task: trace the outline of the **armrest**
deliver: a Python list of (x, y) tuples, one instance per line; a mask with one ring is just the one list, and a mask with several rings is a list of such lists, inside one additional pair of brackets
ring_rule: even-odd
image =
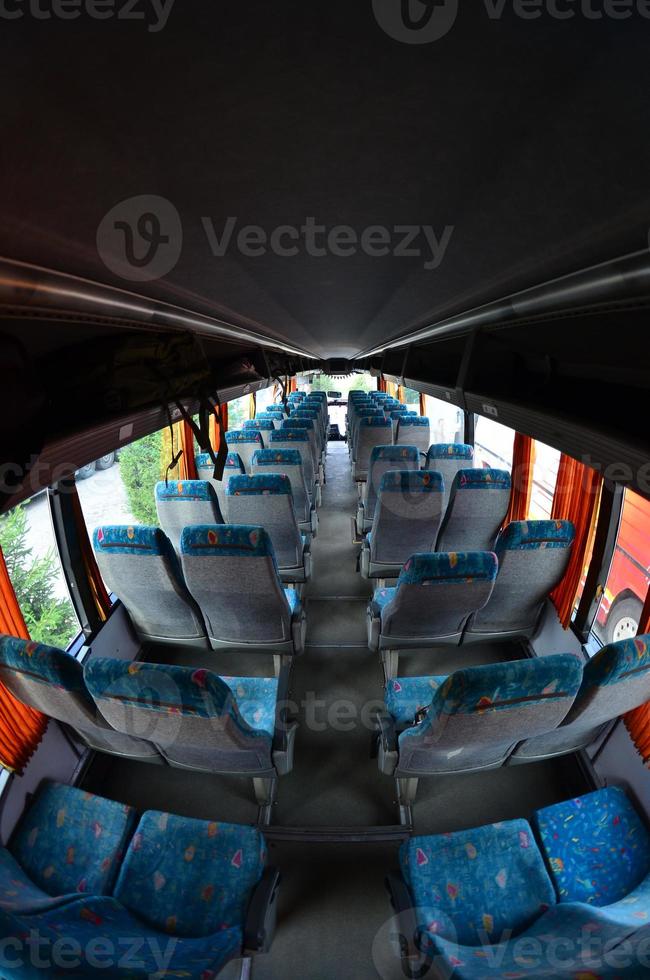
[[(385, 883), (389, 896), (391, 905), (396, 915), (398, 931), (396, 937), (399, 947), (399, 954), (401, 959), (411, 961), (414, 966), (422, 961), (422, 957), (416, 941), (418, 926), (411, 894), (401, 874), (397, 872), (390, 872), (385, 879)], [(418, 970), (407, 969), (406, 976), (413, 977), (418, 975)]]
[(397, 767), (399, 759), (399, 753), (398, 732), (393, 718), (387, 711), (378, 711), (376, 718), (379, 733), (378, 756), (378, 764), (381, 771), (388, 775), (392, 775)]
[(274, 937), (277, 914), (277, 897), (281, 876), (277, 869), (268, 866), (265, 870), (261, 879), (256, 886), (250, 899), (245, 920), (243, 946), (246, 954), (254, 954), (268, 951)]

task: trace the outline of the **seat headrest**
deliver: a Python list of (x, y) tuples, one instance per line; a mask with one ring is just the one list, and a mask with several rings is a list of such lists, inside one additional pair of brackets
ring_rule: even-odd
[(291, 495), (291, 483), (289, 477), (284, 474), (256, 474), (251, 476), (243, 475), (232, 476), (229, 480), (226, 492), (227, 496), (258, 495)]
[(70, 654), (58, 648), (3, 634), (0, 638), (0, 665), (29, 677), (34, 680), (50, 684), (59, 689), (86, 694), (81, 664)]
[(190, 525), (184, 528), (181, 535), (181, 554), (196, 556), (202, 555), (215, 556), (275, 557), (270, 537), (263, 527), (250, 525), (229, 525)]
[[(228, 452), (226, 457), (225, 468), (235, 468), (243, 472), (244, 466), (240, 456), (235, 452)], [(214, 465), (209, 453), (202, 453), (195, 456), (195, 465), (199, 468), (209, 467), (213, 469)]]
[(252, 420), (248, 420), (243, 423), (243, 427), (245, 430), (264, 431), (269, 431), (274, 429), (274, 423), (271, 419), (267, 420), (257, 418)]
[(126, 554), (167, 557), (173, 554), (173, 548), (168, 538), (160, 528), (154, 526), (138, 525), (102, 525), (94, 529), (93, 538), (93, 546), (95, 551), (105, 554)]
[(252, 464), (261, 466), (281, 464), (291, 466), (301, 466), (301, 458), (300, 453), (296, 450), (283, 449), (285, 450), (264, 449), (266, 450), (257, 450), (252, 457)]
[(444, 493), (444, 482), (441, 474), (434, 471), (406, 470), (390, 470), (382, 475), (380, 486), (380, 494), (403, 491), (427, 493), (431, 492)]
[(429, 418), (409, 414), (399, 419), (399, 423), (400, 427), (405, 426), (422, 427), (429, 426)]
[(284, 428), (284, 422), (281, 430), (276, 430), (270, 434), (270, 442), (284, 442), (288, 441), (309, 443), (309, 436), (306, 430), (302, 428)]
[(291, 429), (293, 428), (309, 430), (314, 429), (314, 423), (312, 419), (293, 417), (282, 422), (282, 429)]
[(434, 694), (432, 703), (440, 713), (450, 714), (485, 713), (555, 700), (559, 698), (575, 697), (582, 679), (582, 662), (572, 654), (557, 654), (548, 656), (465, 668), (451, 674)]
[(259, 432), (255, 429), (247, 429), (243, 430), (229, 430), (226, 434), (226, 441), (228, 445), (233, 444), (239, 444), (246, 443), (263, 445), (263, 441)]
[(207, 480), (185, 480), (183, 481), (159, 481), (155, 488), (155, 499), (162, 501), (171, 501), (175, 500), (190, 501), (195, 500), (213, 502), (217, 499), (213, 486)]
[(459, 443), (441, 443), (439, 444), (432, 444), (429, 448), (427, 454), (427, 459), (462, 459), (473, 460), (474, 456), (474, 451), (471, 445)]
[(468, 468), (459, 470), (456, 474), (454, 480), (454, 486), (456, 490), (488, 489), (511, 491), (511, 474), (505, 470), (486, 468)]
[(411, 556), (404, 565), (398, 579), (397, 585), (420, 584), (445, 584), (478, 581), (495, 581), (498, 569), (498, 560), (493, 552), (437, 552), (435, 553), (418, 553)]
[(405, 408), (401, 409), (390, 409), (389, 412), (391, 419), (395, 420), (398, 419), (403, 418), (409, 415), (409, 411)]
[(392, 424), (390, 419), (385, 419), (382, 412), (379, 417), (367, 416), (361, 418), (360, 426), (366, 428), (392, 428)]
[[(122, 704), (148, 710), (204, 717), (220, 717), (230, 711), (235, 701), (230, 688), (218, 675), (208, 670), (173, 665), (123, 661), (111, 658), (94, 657), (85, 664), (84, 672), (87, 688), (95, 698), (116, 699)], [(155, 687), (155, 675), (160, 678), (160, 688)]]
[(560, 520), (556, 521), (548, 520), (530, 520), (528, 521), (514, 521), (508, 524), (499, 536), (496, 546), (497, 553), (508, 550), (529, 550), (555, 548), (567, 548), (572, 544), (575, 534), (575, 527), (570, 521)]
[(408, 461), (419, 463), (419, 452), (416, 446), (402, 445), (391, 445), (389, 446), (376, 446), (372, 448), (370, 458), (370, 464), (380, 460), (394, 461), (401, 463)]
[(605, 645), (585, 666), (583, 687), (587, 688), (614, 684), (624, 680), (631, 680), (650, 670), (650, 635), (644, 634)]

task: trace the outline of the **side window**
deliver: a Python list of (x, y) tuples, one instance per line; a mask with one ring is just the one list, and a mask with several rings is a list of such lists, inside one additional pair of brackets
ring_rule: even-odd
[(425, 414), (430, 418), (430, 443), (464, 443), (464, 412), (456, 406), (440, 399), (425, 394)]
[(402, 388), (403, 403), (411, 410), (415, 410), (419, 413), (419, 406), (420, 394), (418, 391), (405, 387)]
[(57, 549), (46, 492), (42, 491), (0, 517), (0, 543), (12, 584), (29, 633), (33, 640), (65, 649), (79, 633), (80, 625), (72, 604)]
[(513, 430), (485, 416), (475, 416), (475, 466), (480, 467), (512, 470), (514, 436), (515, 434)]
[(606, 584), (596, 616), (593, 628), (599, 640), (606, 643), (630, 637), (636, 634), (650, 579), (650, 501), (631, 491), (626, 489), (614, 553)]
[(261, 414), (266, 408), (274, 403), (274, 386), (272, 385), (267, 388), (261, 390), (256, 393), (256, 400), (257, 412)]
[(241, 397), (228, 402), (228, 428), (231, 430), (241, 429), (244, 421), (249, 420), (249, 413), (250, 395), (245, 395)]
[(94, 530), (99, 524), (157, 524), (157, 519), (154, 494), (155, 485), (163, 477), (168, 461), (164, 445), (165, 434), (169, 440), (168, 430), (163, 430), (144, 437), (120, 449), (111, 465), (106, 468), (96, 468), (88, 474), (77, 473), (77, 489), (88, 532), (91, 538)]
[(535, 453), (533, 469), (533, 479), (529, 515), (531, 519), (550, 519), (555, 491), (561, 454), (558, 450), (552, 448), (538, 441), (534, 441)]

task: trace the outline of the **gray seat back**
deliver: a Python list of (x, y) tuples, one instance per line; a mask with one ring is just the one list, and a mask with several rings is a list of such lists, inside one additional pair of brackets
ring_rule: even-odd
[(530, 761), (577, 750), (591, 743), (607, 723), (650, 700), (650, 636), (646, 634), (609, 644), (601, 649), (584, 667), (582, 683), (574, 703), (560, 727), (546, 735), (526, 739), (514, 753), (513, 761)]
[(241, 430), (229, 430), (226, 434), (226, 440), (229, 450), (238, 453), (242, 461), (244, 468), (247, 473), (251, 473), (252, 458), (255, 452), (260, 449), (264, 448), (264, 444), (261, 433), (254, 429), (243, 429)]
[(443, 493), (442, 479), (438, 473), (417, 470), (393, 470), (383, 473), (372, 527), (370, 543), (370, 561), (395, 566), (402, 566), (412, 554), (433, 550), (440, 525)]
[(228, 521), (226, 494), (227, 483), (231, 475), (239, 475), (244, 473), (245, 469), (241, 458), (237, 452), (227, 452), (222, 479), (218, 480), (213, 479), (214, 465), (208, 453), (198, 454), (195, 458), (195, 463), (199, 479), (209, 481), (216, 491), (220, 511), (224, 521)]
[(516, 633), (533, 633), (545, 601), (551, 591), (562, 580), (568, 565), (575, 531), (570, 521), (519, 521), (510, 523), (498, 537), (495, 549), (499, 562), (499, 572), (489, 604), (474, 615), (467, 632), (467, 639), (483, 636)]
[(386, 446), (392, 444), (392, 425), (390, 419), (385, 419), (380, 412), (380, 417), (362, 417), (359, 423), (355, 454), (353, 458), (353, 479), (357, 481), (366, 480), (372, 451), (376, 446)]
[(378, 491), (384, 474), (391, 470), (419, 470), (419, 453), (416, 447), (401, 445), (374, 446), (370, 455), (368, 474), (368, 478), (363, 488), (364, 520), (372, 522), (374, 514)]
[(311, 508), (309, 496), (305, 482), (301, 456), (297, 450), (285, 450), (267, 449), (258, 451), (254, 456), (252, 466), (253, 475), (267, 476), (273, 474), (284, 475), (290, 480), (292, 499), (297, 523), (305, 523), (310, 521)]
[(243, 431), (249, 431), (251, 430), (259, 432), (262, 439), (262, 443), (264, 448), (268, 447), (270, 440), (270, 432), (274, 431), (275, 427), (275, 422), (271, 419), (267, 420), (261, 419), (256, 417), (254, 420), (248, 420), (243, 423)]
[(401, 569), (393, 599), (383, 608), (381, 616), (381, 636), (386, 647), (402, 638), (414, 645), (419, 642), (426, 646), (432, 638), (459, 638), (470, 615), (488, 602), (493, 589), (498, 567), (496, 555), (490, 552), (472, 552), (468, 553), (436, 553), (412, 555)]
[(270, 537), (262, 527), (231, 525), (193, 526), (185, 528), (181, 540), (181, 557), (184, 573), (188, 586), (203, 612), (210, 637), (221, 643), (244, 644), (287, 642), (291, 640), (291, 611), (281, 583)]
[(142, 662), (132, 663), (106, 658), (94, 658), (85, 666), (86, 683), (101, 713), (112, 727), (133, 737), (147, 740), (173, 765), (209, 772), (266, 773), (271, 769), (271, 735), (251, 728), (242, 716), (235, 693), (222, 678), (207, 670)]
[(155, 492), (156, 506), (159, 522), (162, 529), (172, 543), (176, 551), (180, 552), (180, 538), (182, 530), (187, 524), (211, 523), (223, 523), (224, 519), (219, 505), (216, 490), (210, 481), (204, 480), (181, 480), (156, 483)]
[(443, 515), (446, 510), (450, 492), (453, 485), (455, 476), (460, 469), (471, 468), (474, 457), (474, 451), (472, 445), (457, 443), (444, 443), (439, 444), (433, 444), (429, 447), (424, 468), (440, 472), (443, 478), (444, 488)]
[(159, 528), (148, 526), (104, 525), (94, 529), (93, 544), (99, 569), (106, 584), (122, 601), (139, 636), (143, 639), (155, 641), (192, 641), (205, 639), (206, 633), (200, 610), (185, 585), (176, 553), (170, 541)]
[(303, 564), (303, 541), (297, 524), (289, 478), (284, 474), (258, 474), (251, 476), (235, 476), (230, 479), (227, 491), (229, 517), (233, 524), (262, 526), (270, 536), (276, 560), (280, 570), (297, 568)]
[(447, 677), (435, 693), (423, 721), (399, 735), (399, 760), (396, 774), (421, 775), (496, 767), (502, 764), (525, 734), (548, 732), (559, 725), (573, 704), (582, 676), (582, 665), (570, 653), (543, 657), (465, 668)]
[(438, 551), (492, 550), (500, 528), (507, 513), (511, 494), (511, 477), (507, 471), (492, 469), (461, 469), (456, 473), (436, 545)]
[(0, 639), (0, 682), (22, 703), (74, 729), (83, 741), (92, 748), (137, 758), (157, 758), (158, 754), (152, 746), (113, 731), (100, 714), (85, 684), (82, 665), (70, 654), (57, 648), (14, 637), (3, 635)]
[(286, 430), (291, 431), (296, 429), (304, 431), (307, 433), (309, 441), (313, 471), (314, 475), (314, 480), (318, 480), (320, 457), (320, 448), (314, 423), (312, 419), (296, 418), (292, 416), (282, 423), (282, 430)]
[(397, 423), (397, 429), (395, 435), (395, 443), (402, 444), (415, 445), (425, 458), (430, 444), (430, 426), (428, 418), (414, 415), (406, 415), (399, 419)]
[(282, 429), (271, 434), (270, 449), (275, 450), (295, 450), (300, 454), (305, 482), (310, 499), (313, 503), (313, 498), (315, 483), (315, 476), (312, 453), (308, 433), (302, 429), (286, 429)]

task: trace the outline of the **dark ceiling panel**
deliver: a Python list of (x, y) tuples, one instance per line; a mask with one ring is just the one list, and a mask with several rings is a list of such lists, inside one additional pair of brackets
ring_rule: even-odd
[[(648, 112), (648, 20), (519, 19), (511, 11), (493, 21), (482, 2), (461, 4), (455, 27), (437, 43), (418, 46), (394, 41), (376, 24), (371, 0), (247, 0), (246, 4), (176, 0), (164, 29), (152, 34), (144, 22), (112, 20), (37, 21), (30, 17), (3, 22), (1, 40), (0, 253), (131, 289), (282, 339), (321, 356), (353, 356), (408, 330), (551, 278), (647, 246), (650, 218)], [(202, 219), (210, 219), (218, 234), (229, 218), (271, 231), (281, 225), (302, 226), (310, 216), (327, 228), (349, 224), (359, 236), (368, 226), (429, 225), (439, 238), (446, 225), (454, 228), (438, 269), (423, 268), (429, 257), (315, 256), (245, 256), (232, 245), (221, 259), (211, 253)], [(124, 199), (139, 195), (161, 195), (177, 209), (183, 234), (179, 260), (162, 279), (133, 283), (106, 267), (96, 248), (97, 230), (106, 214)]]

